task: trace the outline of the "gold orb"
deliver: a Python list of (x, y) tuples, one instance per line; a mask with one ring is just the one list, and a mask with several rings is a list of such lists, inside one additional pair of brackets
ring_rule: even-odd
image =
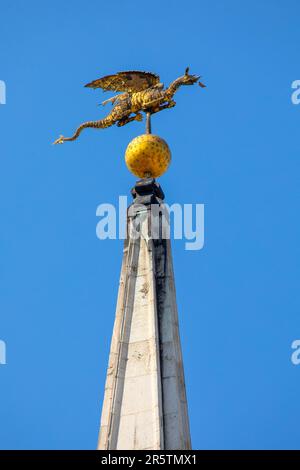
[(141, 178), (147, 177), (151, 177), (155, 178), (161, 176), (167, 169), (170, 163), (171, 157), (171, 153), (168, 145), (165, 140), (156, 135), (150, 134), (143, 134), (133, 139), (129, 144), (126, 150), (125, 157), (125, 161), (128, 168), (133, 174)]

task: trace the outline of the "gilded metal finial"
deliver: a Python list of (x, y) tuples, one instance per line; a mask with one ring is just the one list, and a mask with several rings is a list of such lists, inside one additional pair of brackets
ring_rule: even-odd
[(142, 121), (143, 117), (142, 112), (146, 113), (146, 133), (151, 135), (151, 115), (165, 109), (174, 107), (176, 104), (173, 98), (179, 87), (183, 85), (194, 85), (197, 81), (202, 88), (206, 86), (199, 81), (199, 76), (189, 74), (189, 68), (187, 68), (184, 75), (178, 78), (171, 83), (168, 88), (164, 88), (158, 75), (148, 72), (136, 71), (120, 72), (116, 74), (103, 77), (84, 86), (95, 89), (101, 88), (105, 91), (115, 91), (121, 93), (107, 100), (103, 101), (102, 106), (110, 102), (113, 106), (111, 111), (105, 118), (95, 121), (89, 121), (80, 125), (71, 137), (66, 137), (60, 136), (53, 144), (61, 144), (67, 141), (72, 141), (76, 140), (85, 128), (92, 128), (101, 129), (109, 127), (115, 124), (120, 127), (125, 125), (133, 121)]

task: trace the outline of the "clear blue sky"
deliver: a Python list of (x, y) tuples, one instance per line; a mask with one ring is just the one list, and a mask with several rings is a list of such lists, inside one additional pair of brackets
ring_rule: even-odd
[(104, 202), (116, 203), (119, 195), (128, 195), (136, 179), (126, 169), (123, 156), (128, 141), (145, 131), (141, 122), (101, 131), (87, 130), (77, 142), (55, 147), (49, 144), (62, 133), (68, 136), (80, 122), (104, 116), (106, 110), (97, 107), (103, 93), (82, 88), (85, 83), (103, 75), (127, 69), (155, 70), (167, 84), (190, 66), (191, 72), (203, 75), (208, 88), (184, 87), (176, 97), (177, 107), (153, 117), (153, 130), (169, 142), (174, 162), (160, 181), (170, 203), (205, 203), (205, 248), (200, 251), (185, 251), (183, 241), (173, 241), (173, 251), (193, 446), (197, 449), (300, 448), (299, 368), (290, 362), (292, 340), (300, 339), (299, 256), (299, 192), (300, 148), (299, 137), (300, 107), (291, 104), (291, 81), (299, 79), (300, 7), (298, 0), (208, 1), (171, 2), (161, 1), (57, 1), (1, 2), (0, 56), (0, 77), (7, 85), (7, 105), (0, 105), (0, 134), (1, 173), (0, 195), (1, 221), (0, 338), (7, 343), (7, 365), (0, 367), (0, 448), (13, 449), (93, 449), (96, 445), (107, 362), (114, 317), (123, 241), (99, 241), (95, 236), (97, 205)]

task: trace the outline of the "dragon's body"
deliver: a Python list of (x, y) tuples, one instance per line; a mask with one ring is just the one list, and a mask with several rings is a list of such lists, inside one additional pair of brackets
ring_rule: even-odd
[[(113, 105), (112, 111), (104, 118), (96, 121), (89, 121), (82, 124), (78, 127), (73, 136), (66, 138), (62, 136), (54, 142), (56, 144), (76, 140), (84, 128), (94, 128), (101, 129), (109, 127), (115, 124), (122, 126), (134, 120), (140, 121), (143, 119), (141, 111), (148, 113), (153, 114), (167, 108), (171, 108), (177, 104), (173, 101), (173, 97), (180, 86), (185, 85), (191, 85), (197, 82), (200, 77), (193, 75), (188, 75), (188, 68), (184, 75), (173, 81), (168, 88), (164, 89), (163, 85), (159, 80), (159, 76), (145, 72), (123, 72), (96, 80), (85, 86), (95, 88), (102, 88), (106, 90), (122, 91), (123, 93), (107, 100), (102, 103), (104, 105), (110, 101)], [(199, 82), (200, 87), (206, 86)]]

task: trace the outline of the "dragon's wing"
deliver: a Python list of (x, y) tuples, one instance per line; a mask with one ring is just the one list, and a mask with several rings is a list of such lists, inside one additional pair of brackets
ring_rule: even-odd
[(126, 72), (120, 72), (113, 75), (109, 75), (99, 79), (93, 81), (84, 86), (92, 88), (101, 88), (105, 91), (111, 90), (131, 93), (141, 91), (154, 86), (160, 82), (159, 76), (155, 74), (149, 72), (137, 71), (128, 71)]

